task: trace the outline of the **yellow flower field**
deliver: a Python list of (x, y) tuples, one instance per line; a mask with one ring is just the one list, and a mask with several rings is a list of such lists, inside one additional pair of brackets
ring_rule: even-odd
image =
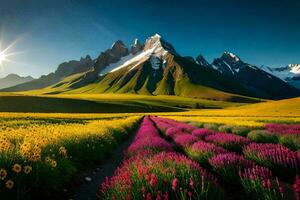
[[(70, 116), (66, 119), (61, 119), (57, 114), (53, 120), (54, 114), (37, 115), (33, 114), (29, 117), (23, 117), (23, 119), (18, 119), (23, 115), (17, 114), (18, 118), (11, 113), (9, 114), (2, 114), (0, 124), (0, 190), (6, 195), (22, 195), (26, 192), (30, 192), (29, 189), (33, 190), (38, 188), (40, 190), (58, 187), (66, 183), (72, 176), (74, 172), (84, 164), (86, 160), (90, 163), (101, 161), (121, 140), (127, 137), (137, 125), (142, 116), (109, 115), (102, 115), (97, 119), (91, 120), (91, 116), (84, 116), (79, 120), (69, 120), (79, 118), (77, 115)], [(84, 118), (89, 120), (81, 119)]]

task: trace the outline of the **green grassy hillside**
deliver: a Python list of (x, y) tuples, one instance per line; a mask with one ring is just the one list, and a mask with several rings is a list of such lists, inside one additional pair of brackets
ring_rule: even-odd
[(203, 123), (212, 123), (233, 125), (246, 126), (262, 126), (266, 123), (300, 123), (300, 98), (294, 98), (277, 101), (271, 101), (248, 105), (241, 106), (237, 107), (230, 107), (223, 109), (212, 109), (192, 110), (184, 113), (180, 112), (176, 113), (163, 113), (157, 114), (170, 117), (174, 119), (185, 121), (195, 121)]
[(0, 112), (57, 112), (64, 113), (66, 112), (77, 113), (142, 113), (147, 112), (178, 112), (185, 111), (196, 108), (223, 108), (231, 106), (238, 106), (244, 104), (237, 103), (188, 98), (173, 96), (151, 96), (145, 95), (123, 94), (70, 94), (48, 95), (40, 95), (18, 94), (4, 93), (0, 95)]

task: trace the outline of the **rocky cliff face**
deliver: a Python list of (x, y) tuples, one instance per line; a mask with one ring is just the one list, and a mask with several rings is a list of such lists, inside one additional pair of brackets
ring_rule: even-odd
[(118, 61), (123, 57), (128, 55), (129, 53), (128, 49), (124, 44), (122, 41), (119, 40), (115, 42), (110, 49), (108, 49), (100, 54), (96, 60), (94, 67), (95, 69), (95, 73), (97, 73), (97, 74), (107, 66)]
[(73, 74), (84, 72), (90, 70), (94, 66), (94, 62), (93, 61), (89, 55), (88, 54), (85, 58), (81, 58), (79, 61), (73, 60), (66, 62), (60, 64), (55, 72), (55, 75), (58, 77), (63, 78), (69, 76)]
[(130, 53), (133, 55), (135, 55), (143, 50), (143, 45), (141, 44), (140, 43), (138, 39), (135, 39), (133, 45), (132, 43)]

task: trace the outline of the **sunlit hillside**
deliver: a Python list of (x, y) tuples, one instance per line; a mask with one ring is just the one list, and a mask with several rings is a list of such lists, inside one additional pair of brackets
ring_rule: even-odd
[(179, 120), (188, 121), (195, 121), (209, 123), (228, 124), (252, 126), (262, 126), (266, 123), (270, 123), (274, 122), (281, 123), (300, 123), (300, 98), (295, 98), (278, 101), (271, 101), (260, 103), (235, 107), (230, 107), (225, 109), (213, 110), (192, 110), (188, 112), (184, 113), (172, 114), (165, 114), (172, 118)]

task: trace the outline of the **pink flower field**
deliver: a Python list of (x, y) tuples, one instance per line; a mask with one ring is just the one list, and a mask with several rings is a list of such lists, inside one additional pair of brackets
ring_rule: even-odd
[[(292, 199), (299, 200), (300, 195), (299, 182), (300, 151), (287, 148), (281, 144), (255, 143), (245, 136), (241, 136), (229, 133), (218, 132), (165, 118), (146, 116), (140, 126), (133, 141), (127, 150), (125, 158), (112, 177), (108, 177), (99, 187), (97, 195), (99, 199), (125, 200), (136, 199), (157, 200), (180, 199), (227, 199), (232, 195), (227, 190), (232, 187), (244, 189), (238, 192), (246, 198), (263, 200)], [(266, 125), (266, 131), (282, 134), (282, 125)], [(292, 126), (290, 130), (298, 130), (298, 126)]]

